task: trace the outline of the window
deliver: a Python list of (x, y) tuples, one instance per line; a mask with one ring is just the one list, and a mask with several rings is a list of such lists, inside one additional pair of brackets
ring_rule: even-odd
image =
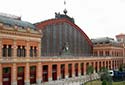
[(33, 46), (31, 46), (30, 49), (30, 57), (33, 57)]
[(10, 67), (7, 67), (3, 68), (3, 73), (10, 73), (11, 69)]
[(12, 46), (10, 44), (8, 47), (8, 57), (11, 57), (12, 55)]
[(12, 46), (10, 45), (3, 45), (2, 52), (2, 56), (5, 57), (11, 57), (12, 55)]
[(25, 46), (22, 46), (22, 54), (21, 52), (23, 58), (24, 56), (25, 58), (26, 54)]
[(3, 57), (7, 57), (7, 45), (3, 45), (2, 52)]
[(34, 47), (34, 55), (36, 58), (37, 54), (37, 49), (38, 48)]
[(18, 46), (17, 51), (17, 56), (20, 57), (21, 57), (21, 48), (22, 47)]

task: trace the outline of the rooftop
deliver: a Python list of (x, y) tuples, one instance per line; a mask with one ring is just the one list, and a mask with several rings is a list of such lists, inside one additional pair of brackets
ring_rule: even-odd
[(12, 17), (0, 15), (0, 23), (6, 24), (12, 26), (16, 26), (14, 25), (25, 28), (30, 28), (35, 29), (35, 26), (31, 23), (24, 21), (23, 21), (19, 19), (17, 18), (19, 17), (14, 17), (16, 16)]
[(91, 39), (91, 40), (93, 44), (98, 44), (96, 43), (101, 44), (105, 44), (103, 43), (108, 44), (109, 44), (109, 43), (116, 46), (120, 46), (119, 45), (120, 42), (116, 41), (112, 38), (106, 37), (101, 37), (103, 38)]

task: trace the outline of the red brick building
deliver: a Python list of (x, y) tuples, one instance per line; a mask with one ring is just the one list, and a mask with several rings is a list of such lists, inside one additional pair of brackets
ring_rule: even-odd
[(93, 49), (93, 45), (91, 41), (85, 33), (75, 24), (73, 19), (66, 15), (56, 15), (56, 18), (38, 23), (34, 25), (36, 25), (36, 27), (32, 24), (31, 23), (22, 21), (16, 18), (8, 17), (4, 16), (0, 16), (0, 85), (30, 85), (32, 84), (41, 85), (45, 84), (50, 85), (79, 85), (88, 80), (86, 76), (86, 70), (88, 65), (92, 65), (95, 69), (94, 73), (97, 73), (100, 69), (102, 67), (106, 67), (109, 69), (116, 69), (125, 62), (123, 62), (124, 56), (110, 56), (106, 57), (96, 56), (92, 56)]
[(106, 57), (107, 56), (111, 56), (115, 57), (116, 55), (116, 57), (125, 56), (125, 53), (124, 55), (125, 51), (124, 48), (125, 50), (124, 46), (125, 44), (122, 42), (118, 40), (123, 39), (121, 38), (117, 38), (117, 40), (112, 39), (114, 38), (105, 37), (103, 38), (92, 39), (93, 44), (94, 46), (93, 51), (93, 55), (96, 56), (102, 56)]

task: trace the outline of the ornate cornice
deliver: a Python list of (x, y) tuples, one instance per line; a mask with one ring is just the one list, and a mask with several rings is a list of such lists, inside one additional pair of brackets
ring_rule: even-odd
[(13, 26), (7, 26), (2, 23), (0, 23), (0, 33), (3, 33), (15, 35), (24, 36), (37, 37), (41, 37), (42, 31), (40, 30), (36, 30), (29, 28), (21, 28), (17, 26), (11, 27)]
[(36, 34), (32, 33), (24, 32), (17, 31), (13, 29), (9, 30), (10, 29), (0, 29), (0, 33), (13, 35), (23, 36), (34, 37), (40, 38), (41, 37), (40, 33)]

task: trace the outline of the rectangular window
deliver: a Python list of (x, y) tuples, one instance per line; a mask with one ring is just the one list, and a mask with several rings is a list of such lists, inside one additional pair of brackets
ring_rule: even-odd
[(38, 48), (34, 47), (34, 56), (37, 57), (37, 49)]
[(2, 55), (3, 57), (7, 57), (7, 45), (3, 45), (2, 51)]
[(12, 55), (12, 46), (10, 44), (8, 47), (8, 57), (11, 57)]
[(33, 57), (33, 46), (30, 46), (30, 57)]
[(17, 56), (20, 57), (21, 57), (21, 46), (18, 46), (17, 51)]

